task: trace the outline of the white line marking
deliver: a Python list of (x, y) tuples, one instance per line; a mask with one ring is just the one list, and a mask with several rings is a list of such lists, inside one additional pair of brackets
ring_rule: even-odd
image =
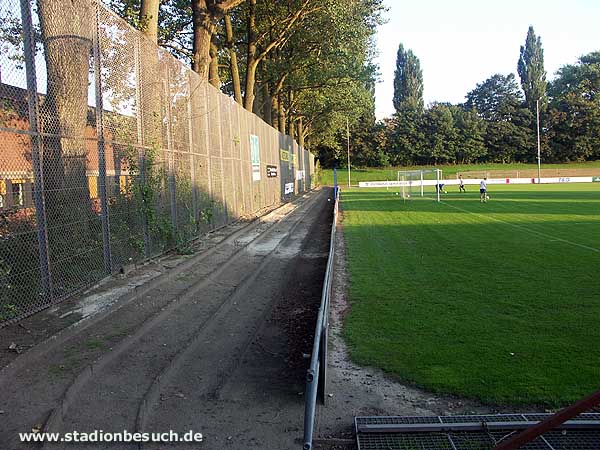
[(467, 210), (450, 204), (446, 202), (442, 201), (441, 203), (450, 207), (458, 210), (464, 212), (477, 216), (481, 216), (502, 223), (521, 229), (525, 231), (545, 238), (550, 239), (550, 241), (559, 241), (571, 245), (593, 251), (594, 252), (600, 253), (600, 249), (588, 246), (557, 237), (533, 230), (524, 226), (502, 220), (491, 216), (478, 213)]

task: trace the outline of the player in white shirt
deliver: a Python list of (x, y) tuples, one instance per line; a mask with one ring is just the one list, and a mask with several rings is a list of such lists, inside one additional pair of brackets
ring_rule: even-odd
[(487, 200), (487, 185), (486, 181), (487, 179), (485, 176), (482, 181), (480, 183), (480, 202), (486, 202)]
[(459, 192), (466, 192), (464, 185), (464, 181), (461, 174), (460, 176), (459, 174)]

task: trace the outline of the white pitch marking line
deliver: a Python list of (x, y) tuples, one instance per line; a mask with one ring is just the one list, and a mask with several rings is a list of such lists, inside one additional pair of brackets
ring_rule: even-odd
[(502, 223), (521, 229), (525, 231), (542, 237), (547, 238), (551, 241), (558, 241), (575, 246), (589, 250), (595, 252), (600, 253), (600, 249), (588, 246), (550, 235), (530, 229), (524, 226), (509, 222), (490, 216), (481, 214), (466, 210), (461, 208), (442, 201), (440, 202), (450, 207), (473, 215), (485, 217), (498, 222)]

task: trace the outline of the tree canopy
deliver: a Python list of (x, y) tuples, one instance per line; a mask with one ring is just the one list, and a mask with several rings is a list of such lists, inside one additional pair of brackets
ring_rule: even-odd
[(600, 159), (600, 50), (581, 57), (577, 64), (564, 66), (558, 71), (556, 79), (551, 83), (549, 88), (550, 102), (548, 126), (548, 137), (550, 144), (551, 157), (558, 161), (576, 161)]

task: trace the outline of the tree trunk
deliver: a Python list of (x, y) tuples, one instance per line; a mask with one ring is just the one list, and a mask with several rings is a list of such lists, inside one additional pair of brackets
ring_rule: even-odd
[(293, 117), (294, 116), (289, 115), (288, 118), (288, 133), (292, 140), (296, 140), (295, 125), (295, 121)]
[(218, 50), (216, 44), (211, 40), (210, 53), (211, 58), (209, 68), (209, 83), (218, 89), (221, 87), (221, 82), (219, 73)]
[(215, 29), (215, 23), (211, 20), (211, 16), (205, 0), (191, 0), (193, 23), (193, 44), (192, 69), (199, 74), (202, 80), (208, 80), (209, 70), (209, 66), (211, 59), (210, 55), (211, 39)]
[(303, 145), (307, 145), (310, 146), (309, 138), (311, 133), (311, 128), (310, 124), (305, 124), (303, 121), (302, 125), (303, 129), (302, 138)]
[(262, 91), (258, 90), (255, 95), (254, 101), (253, 103), (252, 112), (256, 115), (262, 118), (262, 108), (261, 110), (262, 102)]
[(279, 110), (278, 95), (276, 94), (271, 96), (272, 108), (271, 106), (272, 114), (272, 120), (271, 124), (275, 129), (279, 129), (279, 116), (280, 114)]
[(230, 15), (226, 14), (224, 19), (226, 32), (226, 40), (230, 58), (230, 67), (235, 101), (241, 105), (243, 104), (241, 89), (241, 85), (238, 66), (237, 59)]
[(305, 142), (304, 143), (305, 137), (305, 132), (303, 124), (303, 118), (299, 117), (297, 122), (298, 134), (298, 143), (300, 147), (304, 148)]
[(248, 58), (248, 63), (246, 75), (245, 90), (244, 106), (247, 110), (252, 111), (256, 95), (255, 92), (257, 63), (255, 58), (251, 57), (249, 53)]
[(262, 87), (262, 105), (263, 117), (264, 121), (270, 124), (272, 121), (272, 99), (270, 94), (270, 90), (267, 72), (267, 64), (269, 60), (265, 59), (262, 64), (264, 77), (264, 81)]
[(255, 97), (255, 91), (254, 93), (257, 66), (258, 64), (256, 58), (257, 47), (256, 38), (256, 0), (247, 0), (248, 7), (247, 26), (247, 35), (248, 39), (247, 52), (247, 64), (245, 84), (245, 89), (244, 106), (248, 111), (252, 111)]
[(293, 90), (292, 92), (290, 88), (288, 91), (288, 113), (287, 117), (288, 121), (288, 133), (292, 139), (295, 139), (295, 131), (294, 116), (291, 111), (292, 111), (293, 97)]
[(265, 121), (270, 124), (272, 121), (272, 100), (270, 96), (269, 89), (269, 82), (265, 81), (262, 88), (263, 108), (263, 117)]
[(158, 39), (158, 20), (160, 0), (141, 0), (139, 16), (139, 27), (142, 33), (150, 40), (157, 45)]
[(86, 172), (87, 151), (84, 138), (87, 121), (88, 105), (88, 89), (92, 43), (95, 13), (91, 0), (82, 0), (75, 2), (68, 0), (60, 0), (48, 1), (38, 0), (38, 11), (45, 54), (48, 90), (41, 109), (43, 129), (46, 135), (43, 139), (43, 168), (46, 193), (46, 202), (50, 230), (55, 226), (70, 220), (68, 215), (78, 218), (78, 223), (86, 222), (82, 215), (92, 212)]
[(286, 124), (287, 120), (285, 108), (285, 104), (283, 102), (283, 95), (284, 94), (280, 93), (277, 95), (278, 99), (278, 103), (279, 107), (278, 109), (279, 115), (278, 120), (279, 126), (279, 130), (282, 134), (286, 134)]
[(287, 74), (283, 74), (279, 79), (272, 93), (270, 93), (271, 102), (272, 118), (272, 126), (277, 129), (280, 129), (280, 118), (281, 114), (280, 93), (283, 87), (285, 81), (287, 77)]

